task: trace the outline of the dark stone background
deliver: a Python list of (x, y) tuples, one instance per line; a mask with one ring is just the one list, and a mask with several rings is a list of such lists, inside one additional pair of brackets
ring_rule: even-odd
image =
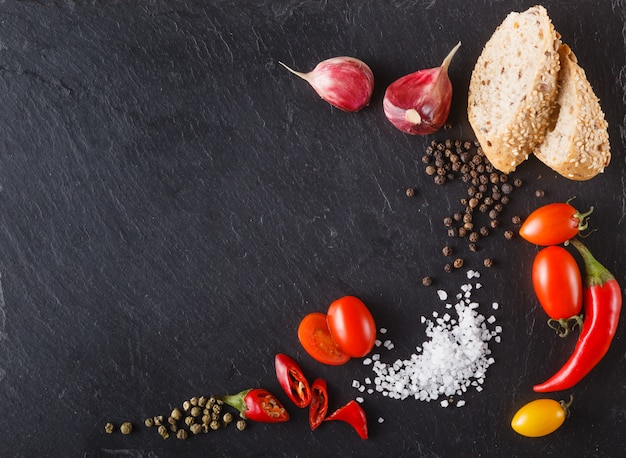
[[(570, 392), (576, 397), (571, 416), (557, 434), (534, 440), (515, 435), (508, 423), (522, 404), (538, 397), (531, 388), (556, 370), (572, 350), (576, 338), (559, 341), (546, 326), (530, 284), (530, 268), (537, 248), (518, 239), (507, 241), (502, 235), (513, 215), (526, 215), (540, 204), (574, 197), (580, 210), (595, 205), (588, 247), (625, 284), (624, 87), (626, 5), (621, 1), (544, 1), (557, 29), (574, 50), (600, 98), (610, 126), (613, 160), (604, 174), (588, 182), (568, 182), (532, 158), (515, 172), (525, 185), (514, 193), (503, 217), (504, 224), (472, 255), (455, 241), (467, 267), (447, 275), (439, 249), (449, 241), (441, 219), (460, 207), (465, 189), (460, 182), (438, 187), (424, 173), (420, 158), (432, 138), (474, 139), (465, 114), (468, 78), (484, 43), (509, 11), (526, 9), (534, 2), (516, 1), (184, 1), (130, 2), (0, 2), (0, 424), (0, 456), (450, 456), (617, 456), (626, 448), (625, 345), (622, 328), (601, 365)], [(282, 351), (296, 358), (309, 376), (328, 380), (332, 409), (359, 395), (351, 383), (373, 374), (356, 359), (341, 367), (324, 367), (303, 353), (295, 331), (305, 313), (325, 310), (333, 299), (351, 293), (363, 298), (395, 346), (386, 359), (407, 358), (425, 338), (419, 317), (442, 307), (435, 290), (442, 288), (454, 295), (465, 280), (465, 268), (481, 270), (481, 313), (494, 313), (503, 329), (501, 344), (490, 343), (496, 363), (488, 370), (483, 392), (468, 391), (465, 407), (442, 408), (438, 402), (394, 401), (378, 395), (364, 396), (371, 438), (363, 442), (347, 425), (332, 423), (310, 432), (305, 411), (294, 408), (280, 391), (273, 372), (273, 355)], [(280, 395), (293, 419), (282, 425), (251, 424), (243, 434), (233, 428), (186, 441), (164, 440), (140, 423), (147, 416), (164, 413), (192, 395), (231, 392), (261, 385)], [(459, 39), (463, 44), (449, 69), (455, 92), (451, 117), (453, 129), (427, 137), (410, 137), (397, 131), (383, 116), (381, 104), (385, 86), (406, 73), (437, 65)], [(370, 64), (377, 79), (371, 107), (353, 115), (327, 106), (308, 86), (278, 65), (279, 59), (303, 71), (336, 55), (354, 55)], [(104, 434), (104, 423), (132, 420), (137, 430), (130, 436)], [(492, 269), (481, 268), (484, 256), (496, 259)], [(433, 275), (435, 286), (421, 286), (423, 275)], [(416, 188), (416, 197), (404, 196), (408, 186)], [(494, 300), (501, 304), (495, 313), (488, 307)]]

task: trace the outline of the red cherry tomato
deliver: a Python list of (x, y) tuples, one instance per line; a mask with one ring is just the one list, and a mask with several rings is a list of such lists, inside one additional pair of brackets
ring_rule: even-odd
[(376, 326), (371, 313), (364, 303), (359, 299), (353, 296), (345, 296), (333, 302), (330, 306), (328, 312), (328, 325), (331, 335), (342, 351), (352, 357), (363, 357), (371, 351), (374, 345), (376, 337)]
[(551, 246), (543, 249), (536, 255), (532, 269), (532, 279), (534, 290), (540, 303), (547, 314), (555, 320), (568, 319), (581, 313), (583, 299), (582, 278), (579, 267), (574, 258), (565, 248), (558, 246)]
[(328, 327), (327, 316), (318, 312), (314, 312), (304, 317), (299, 326), (298, 331), (298, 337), (300, 342), (307, 353), (317, 361), (329, 365), (340, 365), (346, 363), (351, 357), (341, 350), (331, 335)]
[(522, 225), (519, 231), (520, 236), (526, 240), (537, 245), (544, 246), (557, 245), (565, 242), (571, 239), (581, 231), (587, 228), (587, 220), (589, 215), (594, 210), (592, 206), (588, 212), (583, 214), (579, 213), (574, 207), (567, 203), (553, 203), (542, 206), (531, 213)]

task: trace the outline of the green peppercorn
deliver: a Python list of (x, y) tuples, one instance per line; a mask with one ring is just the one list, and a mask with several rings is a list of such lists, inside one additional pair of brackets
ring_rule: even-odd
[(125, 422), (120, 425), (120, 432), (125, 435), (131, 434), (133, 430), (133, 426), (131, 422)]
[(195, 435), (200, 433), (201, 431), (202, 433), (202, 425), (197, 423), (194, 424), (190, 426), (190, 431)]
[(187, 430), (183, 429), (179, 429), (181, 430), (178, 430), (176, 437), (181, 440), (186, 440), (188, 436)]
[(245, 420), (241, 419), (236, 422), (236, 426), (239, 431), (243, 431), (247, 426), (247, 422)]
[(170, 417), (172, 418), (176, 421), (181, 420), (183, 416), (181, 411), (177, 408), (174, 408), (171, 412)]
[(210, 428), (213, 430), (218, 430), (220, 427), (221, 426), (219, 421), (217, 420), (212, 420), (210, 424)]
[(195, 406), (190, 410), (191, 416), (196, 417), (200, 416), (202, 414), (202, 410), (200, 407), (196, 406)]
[(189, 416), (185, 417), (185, 423), (188, 427), (189, 426), (195, 423), (195, 420), (193, 416)]
[(224, 414), (222, 420), (225, 424), (228, 424), (232, 422), (234, 418), (233, 419), (233, 414), (230, 412), (228, 412)]
[(169, 437), (169, 433), (167, 429), (164, 425), (160, 425), (158, 428), (158, 434), (164, 439), (168, 439)]
[(149, 428), (154, 426), (154, 419), (150, 417), (149, 417), (145, 419), (144, 424), (145, 426)]
[(202, 407), (203, 409), (206, 405), (208, 400), (205, 396), (201, 396), (198, 400), (198, 406)]
[(104, 429), (107, 434), (111, 434), (114, 432), (115, 428), (115, 427), (112, 423), (108, 422), (105, 425)]

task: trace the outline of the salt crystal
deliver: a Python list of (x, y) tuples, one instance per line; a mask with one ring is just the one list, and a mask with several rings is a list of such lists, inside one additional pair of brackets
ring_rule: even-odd
[(379, 422), (377, 423), (382, 423), (384, 422), (384, 418), (380, 417), (379, 417), (377, 421)]
[(370, 365), (372, 363), (372, 359), (368, 357), (363, 360), (363, 365)]
[(376, 339), (375, 342), (375, 346), (377, 347), (381, 347), (379, 346), (383, 343), (380, 340)]
[(364, 402), (364, 398), (362, 397), (356, 397), (355, 399), (358, 403), (362, 403)]
[(492, 305), (493, 310), (497, 310), (499, 308), (499, 304), (497, 302), (493, 302)]
[[(388, 398), (401, 400), (410, 398), (428, 402), (438, 400), (442, 407), (449, 407), (451, 397), (464, 395), (472, 387), (477, 391), (481, 391), (487, 370), (495, 361), (490, 355), (489, 341), (493, 339), (498, 343), (502, 327), (496, 326), (494, 332), (486, 327), (496, 321), (495, 316), (491, 315), (487, 320), (479, 311), (479, 303), (468, 298), (473, 290), (481, 285), (477, 282), (475, 286), (468, 284), (460, 286), (462, 292), (456, 295), (458, 302), (455, 304), (445, 303), (445, 308), (456, 312), (454, 319), (451, 313), (434, 311), (430, 319), (420, 315), (420, 323), (424, 325), (426, 338), (421, 345), (415, 346), (415, 350), (407, 359), (397, 359), (392, 363), (381, 361), (379, 354), (371, 355), (374, 385), (369, 385), (372, 379), (368, 378), (356, 388), (363, 393), (377, 392)], [(380, 344), (388, 348), (393, 348), (393, 344), (389, 339)], [(441, 289), (438, 293), (439, 298), (447, 297), (447, 293)], [(478, 272), (474, 272), (468, 275), (475, 279), (479, 276)], [(455, 404), (460, 407), (466, 404), (461, 400)], [(491, 307), (497, 308), (495, 301)]]
[(357, 380), (353, 380), (352, 383), (352, 387), (355, 388), (359, 388), (361, 385), (359, 381)]
[(380, 328), (379, 332), (382, 334), (386, 334), (387, 333), (387, 329), (385, 328)]
[(458, 406), (456, 407), (462, 407), (467, 403), (463, 400), (459, 400), (456, 405)]
[(446, 300), (448, 296), (446, 291), (442, 290), (438, 290), (437, 293), (441, 301), (445, 301)]

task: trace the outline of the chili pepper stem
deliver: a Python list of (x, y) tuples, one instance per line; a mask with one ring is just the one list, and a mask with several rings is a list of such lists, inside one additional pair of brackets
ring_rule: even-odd
[(570, 240), (570, 243), (577, 249), (584, 261), (586, 272), (586, 283), (590, 286), (602, 285), (608, 281), (614, 279), (614, 277), (602, 264), (598, 262), (584, 244), (575, 238)]
[(252, 389), (247, 389), (236, 394), (230, 395), (218, 396), (218, 399), (221, 399), (225, 403), (238, 410), (242, 414), (244, 414), (247, 408), (245, 401), (245, 397)]

